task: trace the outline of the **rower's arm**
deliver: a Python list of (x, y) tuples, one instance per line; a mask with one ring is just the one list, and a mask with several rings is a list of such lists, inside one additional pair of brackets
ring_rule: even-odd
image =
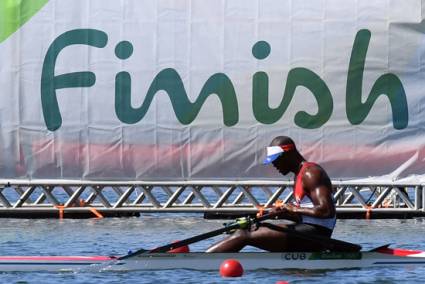
[(293, 207), (286, 204), (284, 204), (284, 205), (276, 207), (275, 207), (269, 212), (272, 214), (276, 215), (276, 218), (279, 218), (284, 219), (298, 223), (301, 219), (299, 214), (290, 209), (289, 207)]
[(294, 213), (310, 216), (320, 218), (332, 218), (335, 214), (335, 208), (329, 190), (326, 186), (318, 186), (314, 191), (310, 193), (311, 197), (317, 202), (314, 202), (316, 205), (310, 208), (302, 207), (294, 207), (293, 210)]
[(332, 197), (332, 187), (329, 178), (322, 168), (318, 167), (311, 167), (306, 170), (302, 180), (304, 189), (308, 192), (308, 194), (314, 205), (313, 207), (309, 208), (304, 207), (300, 207), (294, 208), (294, 212), (300, 214), (314, 217), (319, 218), (332, 218), (335, 214), (335, 208)]

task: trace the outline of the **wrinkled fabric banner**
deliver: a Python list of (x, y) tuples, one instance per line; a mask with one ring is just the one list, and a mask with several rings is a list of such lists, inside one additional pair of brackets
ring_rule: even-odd
[(52, 178), (108, 180), (280, 179), (272, 167), (262, 165), (266, 147), (277, 134), (291, 136), (306, 159), (319, 163), (337, 180), (365, 180), (382, 183), (395, 182), (423, 183), (425, 176), (424, 97), (425, 67), (425, 0), (345, 0), (310, 1), (304, 0), (177, 0), (173, 1), (105, 0), (30, 0), (6, 0), (0, 2), (0, 178)]

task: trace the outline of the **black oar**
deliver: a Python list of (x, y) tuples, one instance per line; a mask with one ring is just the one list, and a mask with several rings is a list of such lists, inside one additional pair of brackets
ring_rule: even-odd
[(239, 218), (233, 223), (227, 225), (223, 228), (212, 231), (179, 241), (162, 246), (156, 248), (151, 250), (140, 249), (134, 252), (128, 254), (124, 256), (119, 257), (118, 260), (122, 260), (131, 257), (145, 253), (158, 253), (167, 252), (171, 250), (200, 241), (234, 230), (239, 229), (249, 228), (251, 224), (253, 224), (269, 219), (273, 218), (279, 213), (269, 213), (257, 218)]
[[(243, 229), (248, 228), (252, 225), (272, 218), (281, 213), (273, 212), (257, 218), (240, 218), (223, 228), (212, 231), (176, 242), (164, 245), (151, 250), (141, 249), (123, 256), (116, 259), (121, 260), (145, 253), (163, 253), (187, 245), (213, 237), (236, 229)], [(266, 225), (273, 228), (273, 229), (281, 231), (299, 238), (321, 244), (325, 248), (334, 251), (356, 252), (361, 250), (361, 246), (359, 245), (339, 240), (298, 232), (292, 229), (280, 227), (269, 223)]]

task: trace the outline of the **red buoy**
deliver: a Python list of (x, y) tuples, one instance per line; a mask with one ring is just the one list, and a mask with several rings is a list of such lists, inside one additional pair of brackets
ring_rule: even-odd
[(274, 284), (289, 284), (289, 282), (285, 281), (278, 281)]
[[(187, 245), (185, 245), (180, 247), (167, 251), (170, 253), (189, 253), (190, 251), (189, 246)], [(177, 241), (173, 242), (175, 243), (179, 242)]]
[(239, 277), (243, 275), (243, 268), (239, 261), (238, 261), (234, 259), (228, 259), (224, 261), (223, 261), (221, 265), (220, 266), (220, 275), (223, 277)]

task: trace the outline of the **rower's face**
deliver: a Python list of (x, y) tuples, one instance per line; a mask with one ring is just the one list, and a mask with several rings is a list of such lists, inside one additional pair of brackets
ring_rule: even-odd
[(283, 175), (287, 175), (290, 171), (288, 167), (288, 163), (284, 161), (286, 160), (284, 156), (280, 156), (280, 157), (273, 161), (272, 163), (275, 168)]

